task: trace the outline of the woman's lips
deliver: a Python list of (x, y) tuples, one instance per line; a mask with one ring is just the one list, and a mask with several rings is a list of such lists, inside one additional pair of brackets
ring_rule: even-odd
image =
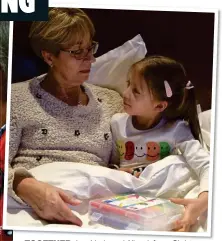
[(90, 69), (85, 69), (87, 70), (82, 70), (79, 72), (84, 73), (88, 73), (86, 74), (90, 73)]

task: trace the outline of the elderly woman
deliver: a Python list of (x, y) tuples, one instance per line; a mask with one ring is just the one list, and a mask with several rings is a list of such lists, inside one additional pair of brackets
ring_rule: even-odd
[(110, 120), (113, 114), (120, 111), (122, 107), (121, 97), (114, 91), (84, 83), (88, 79), (92, 63), (95, 61), (94, 55), (98, 47), (98, 43), (93, 41), (94, 27), (88, 16), (81, 9), (53, 8), (49, 12), (49, 20), (45, 22), (36, 22), (32, 24), (29, 37), (34, 51), (39, 56), (48, 64), (49, 70), (47, 74), (24, 82), (12, 85), (10, 140), (10, 158), (8, 187), (10, 195), (19, 202), (28, 204), (41, 218), (51, 221), (81, 225), (82, 221), (72, 213), (67, 204), (76, 205), (81, 204), (79, 200), (75, 199), (60, 189), (35, 179), (28, 170), (43, 164), (53, 162), (78, 162), (106, 166), (110, 157), (112, 146), (112, 137), (110, 131)]

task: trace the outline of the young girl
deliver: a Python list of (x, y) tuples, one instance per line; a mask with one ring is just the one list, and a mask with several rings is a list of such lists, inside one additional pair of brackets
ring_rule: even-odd
[(198, 217), (207, 210), (208, 200), (208, 182), (209, 154), (201, 147), (201, 133), (198, 119), (194, 89), (193, 85), (187, 78), (184, 67), (176, 61), (166, 57), (160, 56), (151, 56), (143, 59), (132, 66), (128, 75), (128, 87), (124, 93), (123, 97), (125, 113), (117, 114), (112, 117), (111, 125), (114, 142), (114, 152), (110, 166), (118, 168), (120, 170), (131, 172), (137, 177), (147, 165), (152, 164), (172, 154), (182, 154), (190, 167), (195, 171), (200, 180), (200, 193), (197, 199), (171, 199), (176, 203), (186, 205), (186, 211), (182, 220), (177, 223), (177, 229), (184, 231), (188, 231), (191, 225), (195, 223)]

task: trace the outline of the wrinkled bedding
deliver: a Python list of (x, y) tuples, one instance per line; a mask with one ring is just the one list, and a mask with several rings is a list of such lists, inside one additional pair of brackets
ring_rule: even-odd
[[(80, 199), (84, 202), (77, 207), (71, 207), (75, 214), (83, 220), (83, 228), (92, 229), (113, 229), (110, 227), (106, 227), (99, 224), (90, 224), (88, 216), (88, 204), (89, 200), (100, 197), (106, 197), (115, 194), (134, 192), (146, 193), (152, 197), (159, 197), (166, 198), (175, 197), (196, 198), (199, 190), (199, 183), (196, 175), (189, 167), (182, 156), (176, 155), (172, 155), (146, 167), (139, 179), (127, 173), (98, 166), (93, 166), (79, 163), (61, 162), (45, 164), (30, 170), (37, 179), (61, 188)], [(80, 228), (73, 225), (55, 224), (51, 224), (38, 218), (28, 206), (21, 205), (8, 196), (7, 211), (7, 218), (6, 222), (7, 226), (16, 229), (16, 227), (42, 227), (51, 227), (55, 226), (60, 228), (69, 227), (71, 231)], [(206, 217), (201, 217), (198, 224), (191, 230), (197, 232), (202, 232), (206, 231), (207, 223)]]

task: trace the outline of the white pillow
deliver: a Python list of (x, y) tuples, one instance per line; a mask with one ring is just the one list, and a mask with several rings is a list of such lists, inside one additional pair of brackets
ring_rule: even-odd
[(122, 45), (108, 52), (97, 58), (95, 63), (93, 63), (88, 81), (87, 82), (103, 87), (115, 90), (122, 95), (123, 91), (126, 89), (127, 85), (126, 83), (128, 70), (132, 64), (144, 58), (147, 52), (145, 44), (141, 36), (137, 35), (132, 39), (126, 42)]
[(207, 145), (208, 149), (210, 148), (210, 141), (211, 125), (211, 110), (206, 110), (208, 111), (201, 112), (199, 115), (199, 120), (202, 134), (204, 143)]

